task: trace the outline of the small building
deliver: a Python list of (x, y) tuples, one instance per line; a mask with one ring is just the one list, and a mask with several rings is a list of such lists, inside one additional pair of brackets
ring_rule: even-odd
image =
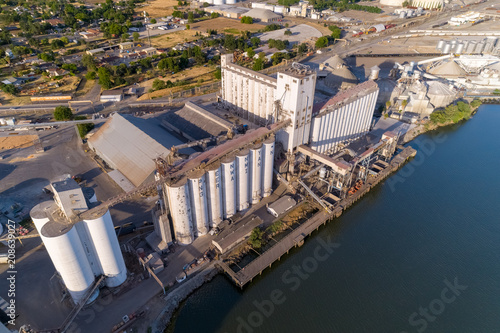
[(106, 51), (102, 48), (96, 48), (98, 49), (87, 50), (86, 53), (93, 56), (97, 54), (105, 52)]
[(140, 52), (142, 53), (143, 51), (145, 54), (145, 56), (149, 57), (155, 55), (157, 52), (156, 48), (152, 47), (149, 47), (144, 49)]
[(291, 209), (297, 204), (295, 200), (289, 196), (283, 196), (277, 200), (273, 203), (267, 206), (267, 211), (271, 214), (277, 218), (279, 216), (283, 214)]
[(255, 215), (251, 215), (224, 229), (213, 241), (212, 239), (212, 244), (223, 254), (229, 251), (245, 240), (248, 239), (253, 229), (262, 225), (263, 221), (262, 219)]
[(43, 21), (44, 23), (48, 23), (52, 26), (56, 26), (58, 25), (65, 26), (64, 21), (60, 20), (62, 19), (54, 18), (56, 19), (48, 19)]
[(140, 30), (141, 29), (136, 27), (133, 27), (129, 28), (129, 31), (132, 32), (139, 32)]
[(123, 94), (122, 90), (105, 90), (101, 93), (100, 100), (102, 102), (117, 102), (123, 100)]
[(132, 42), (124, 42), (119, 44), (119, 48), (122, 50), (132, 49), (134, 45), (134, 43)]
[(50, 68), (45, 71), (48, 72), (50, 77), (63, 76), (68, 74), (69, 72), (66, 70), (59, 68)]

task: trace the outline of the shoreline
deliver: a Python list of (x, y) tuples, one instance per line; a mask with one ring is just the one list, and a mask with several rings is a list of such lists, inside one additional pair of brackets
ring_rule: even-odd
[[(151, 326), (152, 328), (152, 332), (165, 332), (165, 330), (170, 330), (167, 332), (174, 332), (175, 327), (171, 326), (176, 322), (171, 319), (176, 317), (181, 309), (181, 305), (189, 298), (189, 296), (199, 289), (207, 282), (211, 281), (216, 276), (224, 272), (217, 264), (218, 261), (212, 261), (210, 266), (204, 269), (191, 280), (186, 282), (195, 281), (191, 285), (185, 284), (183, 289), (189, 289), (184, 291), (180, 298), (176, 295), (172, 295), (168, 294), (164, 299), (168, 302), (172, 301), (172, 304), (168, 304), (160, 313)], [(420, 135), (432, 131), (448, 126), (469, 120), (470, 118), (463, 119), (456, 123), (451, 122), (440, 124), (432, 124), (432, 126), (425, 126), (429, 123), (419, 125), (412, 130), (412, 132), (407, 132), (404, 137), (402, 144), (406, 144), (412, 141)], [(394, 172), (398, 170), (392, 170), (384, 177), (375, 183), (373, 187), (377, 186), (381, 180), (386, 180)], [(481, 105), (471, 109), (471, 116), (473, 116), (478, 110)], [(199, 274), (205, 273), (206, 269), (210, 271), (206, 274), (201, 276), (204, 278), (201, 282), (199, 278)], [(171, 293), (173, 294), (182, 288), (177, 288), (177, 289)], [(404, 163), (403, 163), (396, 169), (399, 169)], [(339, 216), (334, 216), (331, 220)], [(348, 209), (351, 205), (344, 208)], [(407, 137), (409, 133), (411, 135)], [(207, 275), (209, 278), (205, 278)]]

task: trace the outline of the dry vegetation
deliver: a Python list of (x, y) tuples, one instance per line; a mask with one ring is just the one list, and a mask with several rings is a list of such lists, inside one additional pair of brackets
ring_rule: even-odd
[(149, 2), (149, 5), (137, 8), (137, 12), (143, 13), (141, 11), (145, 11), (152, 17), (162, 17), (171, 15), (174, 10), (173, 7), (178, 5), (178, 1), (172, 0), (156, 0)]
[(214, 29), (222, 32), (225, 30), (238, 30), (239, 32), (244, 31), (256, 32), (264, 28), (265, 26), (257, 23), (249, 24), (244, 24), (239, 21), (240, 20), (221, 17), (215, 19), (207, 20), (200, 22), (195, 23), (191, 25), (191, 29), (200, 31), (205, 32), (209, 29)]
[[(293, 23), (289, 25), (292, 26), (302, 24), (306, 24), (317, 29), (318, 30), (323, 34), (323, 36), (332, 34), (331, 33), (327, 26), (326, 28), (324, 25), (312, 20), (304, 18), (298, 17), (286, 17)], [(334, 24), (333, 22), (332, 25)]]
[(39, 138), (35, 135), (22, 135), (18, 136), (0, 137), (0, 150), (3, 150), (19, 148), (25, 148), (30, 146), (33, 145), (34, 141), (38, 139)]
[(188, 42), (199, 39), (199, 37), (195, 35), (197, 31), (189, 30), (182, 30), (162, 35), (158, 37), (151, 38), (152, 44), (153, 47), (162, 48), (167, 48), (172, 47), (180, 43)]

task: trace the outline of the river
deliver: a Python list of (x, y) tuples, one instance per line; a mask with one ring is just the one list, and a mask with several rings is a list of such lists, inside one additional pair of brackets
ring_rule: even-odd
[(353, 332), (388, 333), (434, 332), (445, 333), (500, 332), (500, 130), (500, 105), (482, 105), (475, 116), (468, 121), (422, 135), (410, 143), (419, 152), (413, 160), (369, 193), (340, 217), (314, 233), (301, 248), (293, 250), (241, 291), (225, 276), (220, 275), (192, 295), (180, 310), (175, 326), (175, 333), (212, 332), (264, 333), (279, 332), (295, 333), (316, 332), (349, 333)]

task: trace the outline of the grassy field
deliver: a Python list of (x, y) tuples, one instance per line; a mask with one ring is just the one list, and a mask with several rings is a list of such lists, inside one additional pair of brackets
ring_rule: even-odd
[[(142, 7), (137, 8), (137, 12), (143, 13), (141, 11), (145, 11), (152, 17), (162, 17), (171, 15), (174, 10), (173, 7), (178, 5), (178, 1), (174, 0), (156, 0), (149, 2), (149, 4)], [(182, 8), (178, 10), (182, 10)]]
[(31, 146), (38, 137), (37, 135), (19, 135), (15, 136), (5, 137), (0, 137), (0, 150), (12, 149), (17, 148), (25, 148)]
[(85, 78), (84, 77), (78, 86), (78, 87), (75, 93), (76, 96), (82, 96), (89, 92), (96, 82), (96, 80), (88, 80)]
[(244, 24), (239, 21), (240, 20), (221, 17), (218, 18), (195, 23), (191, 24), (191, 29), (200, 31), (205, 33), (209, 29), (214, 29), (220, 32), (225, 32), (234, 34), (238, 34), (244, 31), (256, 32), (264, 28), (265, 26), (257, 23), (251, 24)]
[(165, 48), (172, 47), (180, 43), (188, 42), (191, 41), (196, 40), (200, 37), (196, 36), (195, 37), (196, 31), (192, 30), (183, 30), (161, 35), (157, 37), (156, 36), (151, 38), (153, 48), (154, 47), (161, 48)]

